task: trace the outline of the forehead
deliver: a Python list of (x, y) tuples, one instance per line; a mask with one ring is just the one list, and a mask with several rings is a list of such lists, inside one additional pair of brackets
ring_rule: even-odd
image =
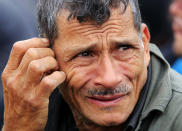
[[(95, 22), (91, 21), (79, 23), (77, 19), (72, 19), (68, 20), (68, 18), (69, 14), (70, 14), (68, 10), (64, 9), (61, 10), (60, 12), (61, 12), (58, 17), (57, 23), (58, 29), (58, 35), (60, 35), (64, 33), (70, 33), (70, 35), (74, 35), (72, 34), (75, 33), (86, 35), (89, 34), (90, 31), (95, 30), (95, 33), (103, 33), (107, 32), (108, 25), (109, 26), (114, 26), (112, 29), (113, 32), (117, 30), (120, 30), (120, 32), (123, 32), (123, 30), (128, 30), (131, 28), (134, 28), (134, 24), (132, 11), (129, 5), (124, 13), (123, 10), (124, 9), (119, 7), (116, 9), (112, 9), (110, 10), (111, 14), (109, 19), (104, 23), (101, 25), (97, 25)], [(129, 26), (130, 28), (128, 28)]]

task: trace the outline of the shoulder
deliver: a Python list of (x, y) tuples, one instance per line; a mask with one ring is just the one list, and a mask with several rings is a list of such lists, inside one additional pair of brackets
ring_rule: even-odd
[(172, 69), (170, 69), (169, 74), (170, 74), (171, 86), (173, 93), (177, 93), (178, 92), (180, 94), (182, 94), (182, 75), (178, 73)]
[[(167, 88), (166, 86), (166, 90), (169, 89), (171, 93), (172, 91), (171, 97), (168, 102), (167, 106), (166, 106), (164, 111), (154, 116), (156, 117), (153, 120), (149, 130), (151, 131), (156, 130), (174, 131), (182, 131), (182, 75), (178, 74), (178, 73), (171, 69), (170, 68), (168, 74), (170, 79), (168, 83), (170, 88)], [(163, 99), (169, 99), (164, 97)], [(164, 81), (162, 82), (166, 82), (168, 81)]]
[[(163, 114), (163, 119), (164, 117), (163, 121), (165, 122), (163, 122), (165, 126), (169, 126), (169, 129), (173, 131), (181, 131), (182, 129), (182, 75), (178, 74), (178, 73), (171, 69), (170, 69), (169, 73), (170, 75), (171, 83), (172, 97), (164, 113)], [(168, 125), (165, 125), (166, 124)]]

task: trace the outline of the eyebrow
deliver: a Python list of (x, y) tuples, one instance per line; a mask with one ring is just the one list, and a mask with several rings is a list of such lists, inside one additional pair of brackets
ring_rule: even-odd
[(113, 37), (110, 42), (112, 43), (111, 47), (114, 47), (120, 45), (124, 44), (122, 45), (126, 44), (130, 44), (134, 46), (135, 46), (139, 45), (137, 44), (138, 42), (131, 38), (129, 39), (127, 38), (123, 39), (122, 37), (122, 39), (115, 37), (116, 38)]

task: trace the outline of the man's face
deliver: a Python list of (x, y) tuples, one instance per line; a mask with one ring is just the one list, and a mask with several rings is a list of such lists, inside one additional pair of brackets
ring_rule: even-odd
[(54, 48), (59, 65), (61, 70), (65, 72), (67, 76), (66, 86), (62, 87), (61, 91), (65, 100), (70, 106), (73, 112), (76, 122), (78, 122), (80, 117), (102, 126), (118, 125), (124, 122), (129, 116), (133, 110), (137, 102), (141, 90), (147, 78), (147, 67), (149, 63), (149, 56), (148, 43), (149, 37), (145, 36), (148, 32), (147, 27), (142, 28), (142, 38), (144, 41), (144, 49), (140, 43), (138, 33), (134, 27), (133, 20), (133, 15), (129, 6), (123, 15), (120, 8), (111, 10), (111, 16), (109, 20), (100, 26), (96, 25), (92, 22), (86, 22), (80, 23), (75, 19), (67, 21), (67, 19), (69, 12), (63, 9), (57, 21), (58, 27), (58, 37), (55, 41), (53, 49)]
[(174, 45), (173, 45), (175, 53), (178, 55), (182, 55), (182, 0), (173, 0), (172, 4), (170, 6), (170, 11), (171, 15), (173, 18), (173, 23), (174, 39)]

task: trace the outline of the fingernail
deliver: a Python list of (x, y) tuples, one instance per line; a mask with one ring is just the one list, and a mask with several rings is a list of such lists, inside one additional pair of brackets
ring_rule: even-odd
[(48, 39), (46, 38), (41, 38), (42, 42), (47, 43), (48, 41)]

